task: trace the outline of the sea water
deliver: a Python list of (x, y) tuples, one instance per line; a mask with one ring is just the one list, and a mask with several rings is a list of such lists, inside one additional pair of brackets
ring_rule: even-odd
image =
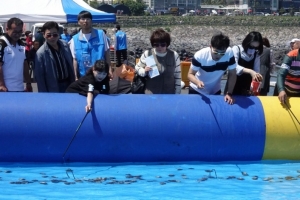
[(296, 161), (262, 161), (260, 162), (232, 162), (210, 163), (197, 162), (179, 163), (91, 163), (0, 163), (0, 199), (97, 199), (213, 199), (300, 199), (300, 162)]

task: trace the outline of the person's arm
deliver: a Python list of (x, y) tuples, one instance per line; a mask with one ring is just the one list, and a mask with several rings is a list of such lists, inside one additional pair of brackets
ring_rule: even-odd
[(93, 96), (94, 88), (95, 87), (91, 84), (88, 85), (87, 100), (87, 104), (85, 108), (86, 112), (89, 112), (92, 108), (93, 98), (94, 94)]
[(228, 84), (228, 88), (224, 98), (225, 100), (225, 102), (227, 102), (232, 105), (234, 102), (234, 97), (233, 99), (232, 95), (235, 85), (237, 77), (236, 73), (236, 69), (231, 69), (229, 70), (228, 71), (228, 76), (227, 80)]
[(76, 59), (77, 58), (73, 58), (73, 65), (74, 69), (75, 81), (78, 80), (78, 76), (79, 78), (78, 73), (78, 63)]
[(102, 34), (103, 37), (105, 53), (105, 59), (107, 63), (109, 66), (109, 75), (110, 79), (113, 79), (112, 67), (111, 64), (110, 53), (110, 49), (107, 37), (105, 33), (103, 32), (102, 31), (103, 36)]
[(178, 56), (177, 52), (174, 52), (175, 62), (176, 65), (174, 73), (175, 83), (175, 94), (181, 94), (181, 64), (179, 54)]
[(187, 76), (189, 80), (193, 83), (199, 88), (203, 89), (204, 87), (204, 83), (200, 80), (197, 79), (195, 75), (197, 72), (198, 71), (193, 70), (191, 66), (188, 72), (188, 76)]
[(279, 92), (278, 98), (281, 103), (284, 103), (286, 101), (287, 95), (284, 88), (284, 82), (288, 72), (288, 69), (286, 68), (280, 68), (277, 73), (277, 84), (278, 94)]
[(31, 81), (30, 73), (29, 70), (30, 72), (29, 66), (27, 60), (24, 60), (23, 67), (24, 65), (23, 73), (24, 79), (26, 83), (26, 91), (28, 92), (32, 92), (32, 88)]
[(111, 67), (110, 54), (110, 49), (107, 49), (105, 53), (105, 59), (106, 61), (109, 66), (109, 75), (110, 79), (113, 79), (112, 66)]
[(261, 74), (251, 69), (245, 68), (243, 68), (243, 73), (246, 73), (251, 75), (252, 79), (258, 81), (262, 81), (263, 78)]
[(287, 75), (288, 71), (289, 70), (293, 59), (292, 57), (294, 53), (295, 52), (290, 52), (284, 57), (282, 65), (281, 64), (280, 68), (277, 73), (277, 86), (278, 94), (279, 92), (278, 98), (281, 103), (285, 103), (287, 96), (284, 85), (285, 79)]
[(4, 51), (6, 44), (4, 41), (0, 41), (0, 92), (7, 92), (7, 90), (4, 80), (3, 67)]
[(75, 47), (73, 38), (72, 38), (69, 43), (70, 50), (73, 58), (73, 65), (74, 69), (75, 81), (78, 80), (79, 77), (78, 72), (78, 63), (76, 59), (75, 51)]
[(243, 67), (238, 64), (240, 52), (240, 50), (242, 51), (242, 49), (237, 48), (239, 47), (237, 46), (233, 46), (232, 49), (233, 54), (236, 64), (236, 73), (237, 75), (241, 75), (243, 72), (244, 67)]
[(37, 83), (38, 91), (39, 92), (48, 92), (48, 91), (45, 78), (43, 67), (42, 55), (39, 53), (37, 53), (35, 58), (34, 71), (34, 76)]
[(7, 92), (7, 89), (5, 85), (3, 73), (3, 67), (2, 69), (3, 64), (4, 63), (0, 62), (0, 92)]
[(145, 77), (146, 76), (148, 71), (152, 70), (152, 68), (151, 67), (147, 67), (146, 64), (146, 58), (147, 56), (145, 55), (149, 55), (148, 50), (146, 50), (141, 56), (138, 63), (135, 66), (135, 70), (136, 70), (138, 75), (142, 77)]
[(86, 112), (87, 112), (91, 111), (92, 107), (93, 99), (93, 92), (88, 92), (87, 95), (87, 104), (85, 108)]
[(275, 69), (276, 65), (276, 64), (273, 59), (273, 51), (274, 50), (270, 49), (270, 64), (271, 70), (270, 68), (270, 73), (273, 73)]

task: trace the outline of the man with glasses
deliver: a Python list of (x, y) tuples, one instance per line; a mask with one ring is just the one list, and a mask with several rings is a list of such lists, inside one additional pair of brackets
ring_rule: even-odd
[(211, 39), (211, 45), (196, 52), (192, 60), (191, 66), (188, 73), (188, 78), (190, 81), (189, 94), (196, 94), (217, 95), (221, 95), (221, 79), (225, 71), (228, 70), (228, 90), (225, 95), (224, 100), (229, 104), (233, 104), (234, 100), (232, 96), (232, 92), (236, 81), (236, 63), (233, 54), (232, 50), (229, 46), (229, 38), (221, 33), (216, 33)]
[(81, 28), (80, 32), (73, 36), (73, 37), (70, 41), (70, 48), (72, 53), (74, 66), (75, 75), (76, 81), (80, 77), (84, 76), (88, 70), (92, 67), (97, 60), (106, 60), (107, 64), (110, 66), (109, 71), (109, 77), (112, 78), (112, 73), (110, 57), (110, 51), (105, 33), (101, 30), (93, 29), (92, 26), (92, 14), (87, 11), (81, 11), (78, 15), (78, 23)]
[(25, 51), (25, 47), (20, 39), (22, 35), (23, 29), (23, 21), (18, 18), (10, 18), (7, 23), (6, 33), (0, 37), (0, 92), (20, 92), (24, 91), (24, 79), (26, 83), (25, 91), (32, 92), (31, 79), (29, 73), (29, 68), (28, 64), (26, 60)]
[(53, 21), (49, 21), (44, 24), (42, 28), (43, 35), (45, 39), (45, 43), (39, 48), (36, 54), (34, 68), (34, 73), (38, 88), (38, 92), (64, 93), (70, 84), (75, 81), (75, 78), (73, 64), (73, 59), (67, 42), (59, 39), (59, 27), (57, 23)]

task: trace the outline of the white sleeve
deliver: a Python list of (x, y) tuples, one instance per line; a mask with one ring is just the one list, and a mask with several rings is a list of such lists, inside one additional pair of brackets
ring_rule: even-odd
[(233, 52), (232, 48), (229, 47), (227, 50), (229, 53), (228, 55), (229, 63), (231, 63), (231, 60), (234, 59), (235, 61), (235, 63), (231, 65), (229, 65), (227, 69), (229, 70), (236, 69), (237, 65), (235, 58), (233, 54)]
[(94, 86), (91, 84), (89, 84), (88, 87), (88, 92), (93, 92), (94, 90)]
[(77, 58), (75, 56), (75, 47), (73, 38), (69, 41), (69, 45), (71, 53), (73, 58)]
[(241, 75), (243, 72), (244, 67), (243, 67), (239, 65), (238, 64), (239, 56), (240, 52), (238, 46), (233, 46), (232, 48), (233, 54), (235, 58), (236, 64), (236, 73), (237, 75)]
[(146, 50), (141, 56), (138, 63), (135, 66), (135, 70), (137, 71), (138, 75), (142, 76), (142, 77), (146, 76), (146, 70), (145, 72), (146, 62), (146, 58), (147, 56), (145, 55), (149, 55), (148, 50)]

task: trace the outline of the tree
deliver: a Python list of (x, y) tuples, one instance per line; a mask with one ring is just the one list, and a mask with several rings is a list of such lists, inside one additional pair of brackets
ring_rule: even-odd
[(285, 13), (285, 10), (282, 6), (279, 11), (280, 16), (281, 15)]
[(133, 1), (135, 0), (124, 0), (124, 3), (123, 4), (127, 6), (131, 12), (131, 15), (138, 16), (140, 16), (144, 15), (144, 10), (146, 6), (145, 3), (141, 0)]
[(94, 0), (89, 2), (91, 3), (89, 5), (92, 7), (97, 9), (99, 6), (98, 2), (96, 1), (98, 0)]

